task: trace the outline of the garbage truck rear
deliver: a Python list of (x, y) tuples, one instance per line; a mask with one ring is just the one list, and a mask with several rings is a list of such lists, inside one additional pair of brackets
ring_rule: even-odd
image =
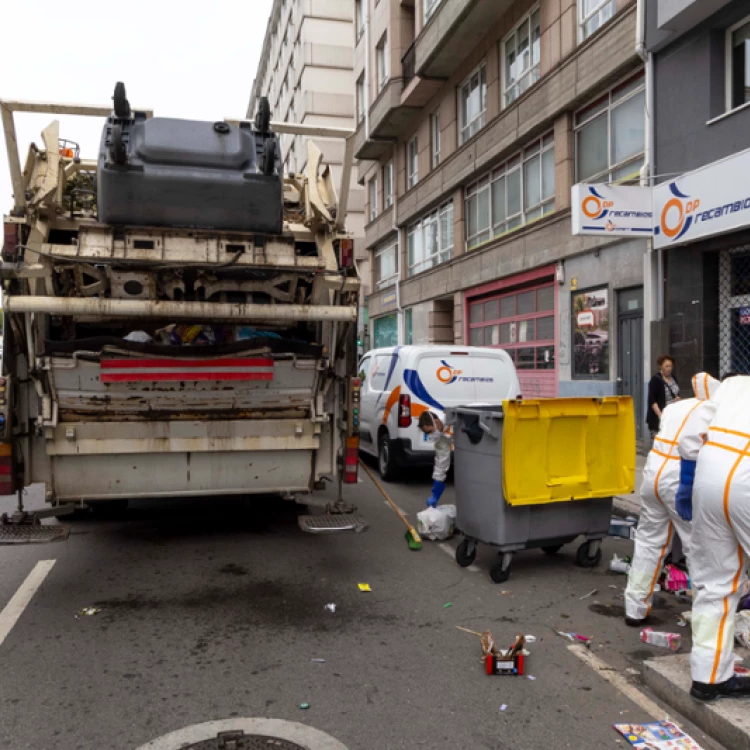
[[(319, 148), (309, 140), (306, 173), (282, 176), (277, 136), (264, 100), (254, 121), (203, 122), (153, 117), (151, 112), (131, 107), (120, 83), (111, 108), (0, 101), (13, 184), (14, 205), (4, 220), (3, 266), (4, 352), (0, 382), (0, 494), (14, 493), (33, 483), (44, 483), (48, 504), (86, 507), (141, 498), (274, 494), (292, 497), (322, 488), (325, 482), (356, 482), (358, 406), (356, 371), (356, 324), (360, 283), (354, 261), (352, 240), (343, 227), (345, 210)], [(19, 164), (14, 116), (17, 111), (106, 117), (97, 160), (83, 159), (78, 144), (62, 138), (57, 120), (43, 131), (43, 144), (30, 146), (24, 168)], [(307, 517), (308, 531), (360, 528), (341, 492), (324, 517)], [(341, 200), (344, 205), (349, 174), (345, 167)]]

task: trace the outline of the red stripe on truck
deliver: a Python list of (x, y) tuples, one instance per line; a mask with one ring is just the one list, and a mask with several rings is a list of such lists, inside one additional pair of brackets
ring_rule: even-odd
[(167, 368), (178, 369), (182, 371), (194, 368), (205, 369), (231, 367), (262, 367), (273, 368), (273, 360), (266, 358), (229, 358), (225, 359), (198, 359), (194, 360), (174, 359), (120, 359), (102, 360), (101, 369), (132, 369), (155, 368)]
[(273, 381), (273, 360), (257, 358), (233, 358), (231, 359), (185, 360), (148, 359), (108, 360), (101, 362), (100, 378), (102, 383), (129, 382), (200, 381)]

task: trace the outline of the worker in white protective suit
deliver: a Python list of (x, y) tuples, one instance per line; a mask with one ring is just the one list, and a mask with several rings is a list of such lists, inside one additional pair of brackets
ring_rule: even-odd
[(446, 487), (445, 480), (450, 467), (452, 446), (452, 439), (446, 430), (444, 415), (435, 412), (425, 411), (420, 416), (418, 423), (419, 428), (427, 437), (428, 441), (434, 444), (434, 452), (433, 483), (432, 492), (427, 501), (428, 507), (436, 507)]
[(725, 380), (702, 412), (703, 426), (699, 433), (681, 436), (678, 447), (681, 458), (681, 477), (676, 499), (677, 510), (684, 519), (693, 519), (692, 554), (690, 560), (694, 597), (692, 621), (693, 647), (691, 657), (692, 687), (690, 696), (703, 703), (721, 697), (750, 696), (750, 678), (735, 675), (733, 654), (735, 613), (747, 575), (746, 567), (750, 554), (750, 376), (738, 376)]
[(675, 499), (680, 477), (680, 457), (676, 446), (680, 438), (701, 428), (702, 421), (697, 418), (706, 407), (707, 401), (718, 389), (721, 383), (706, 373), (699, 373), (692, 378), (694, 398), (672, 402), (663, 410), (659, 430), (645, 464), (640, 492), (641, 497), (640, 514), (633, 557), (625, 593), (625, 618), (628, 625), (638, 627), (645, 625), (651, 610), (654, 591), (666, 557), (673, 543), (675, 528), (679, 534), (683, 549), (690, 566), (691, 538), (691, 524), (680, 517), (676, 511)]

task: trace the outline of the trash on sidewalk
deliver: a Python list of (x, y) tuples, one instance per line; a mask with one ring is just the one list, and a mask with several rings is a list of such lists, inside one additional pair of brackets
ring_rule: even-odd
[(417, 513), (417, 529), (420, 536), (432, 540), (443, 540), (448, 538), (453, 535), (456, 515), (456, 505), (440, 505), (434, 508), (428, 508)]
[(507, 704), (502, 704), (499, 709), (500, 712), (505, 712), (507, 708)]
[(632, 747), (644, 750), (665, 750), (678, 747), (682, 750), (704, 750), (690, 736), (686, 734), (676, 725), (668, 720), (646, 724), (614, 724), (614, 729), (618, 732), (629, 742)]
[(371, 592), (372, 590), (369, 584), (365, 583), (360, 583), (359, 582), (358, 587), (361, 592)]
[(660, 580), (663, 590), (673, 592), (681, 592), (689, 590), (691, 587), (689, 578), (686, 572), (674, 565), (666, 565), (664, 569), (664, 573)]
[(536, 679), (536, 677), (531, 675), (528, 675), (527, 678), (528, 679), (532, 681), (535, 681)]
[(526, 636), (525, 634), (525, 642), (528, 644), (535, 643), (537, 640), (536, 636), (527, 634)]
[(91, 607), (85, 607), (78, 612), (75, 616), (76, 619), (83, 616), (93, 616), (101, 612), (101, 608)]
[(744, 610), (737, 613), (735, 617), (735, 639), (738, 644), (746, 648), (750, 648), (750, 611)]
[(642, 642), (659, 647), (666, 648), (676, 652), (680, 649), (682, 634), (655, 631), (651, 628), (644, 628), (641, 632), (640, 637)]
[(557, 634), (574, 642), (584, 644), (588, 649), (594, 637), (589, 637), (574, 633), (559, 631), (554, 631), (558, 633)]
[(447, 608), (445, 609), (452, 607), (452, 602), (448, 602), (443, 605), (443, 608)]
[(327, 603), (324, 608), (332, 613), (335, 613), (337, 605), (334, 603)]
[(634, 540), (637, 526), (637, 520), (635, 517), (631, 516), (625, 519), (614, 516), (611, 519), (608, 535), (611, 537), (618, 537), (626, 539)]
[(326, 660), (321, 658), (314, 658), (310, 660), (313, 663), (326, 663)]
[(633, 675), (640, 675), (641, 673), (640, 671), (633, 668), (626, 668), (625, 672), (628, 674)]
[(579, 599), (582, 600), (589, 598), (594, 595), (598, 593), (598, 589), (593, 589), (588, 593), (580, 597)]
[(310, 708), (310, 704), (306, 702), (304, 702), (299, 705), (299, 709), (306, 710)]
[(615, 553), (610, 564), (610, 571), (628, 574), (630, 570), (632, 559), (630, 556), (621, 558)]

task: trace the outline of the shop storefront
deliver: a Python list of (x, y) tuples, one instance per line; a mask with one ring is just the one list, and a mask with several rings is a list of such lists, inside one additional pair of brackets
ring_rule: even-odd
[(557, 294), (555, 280), (555, 266), (550, 266), (494, 282), (465, 292), (465, 339), (469, 345), (503, 348), (512, 357), (516, 366), (524, 397), (552, 397), (557, 395), (557, 350), (558, 346), (557, 313)]

